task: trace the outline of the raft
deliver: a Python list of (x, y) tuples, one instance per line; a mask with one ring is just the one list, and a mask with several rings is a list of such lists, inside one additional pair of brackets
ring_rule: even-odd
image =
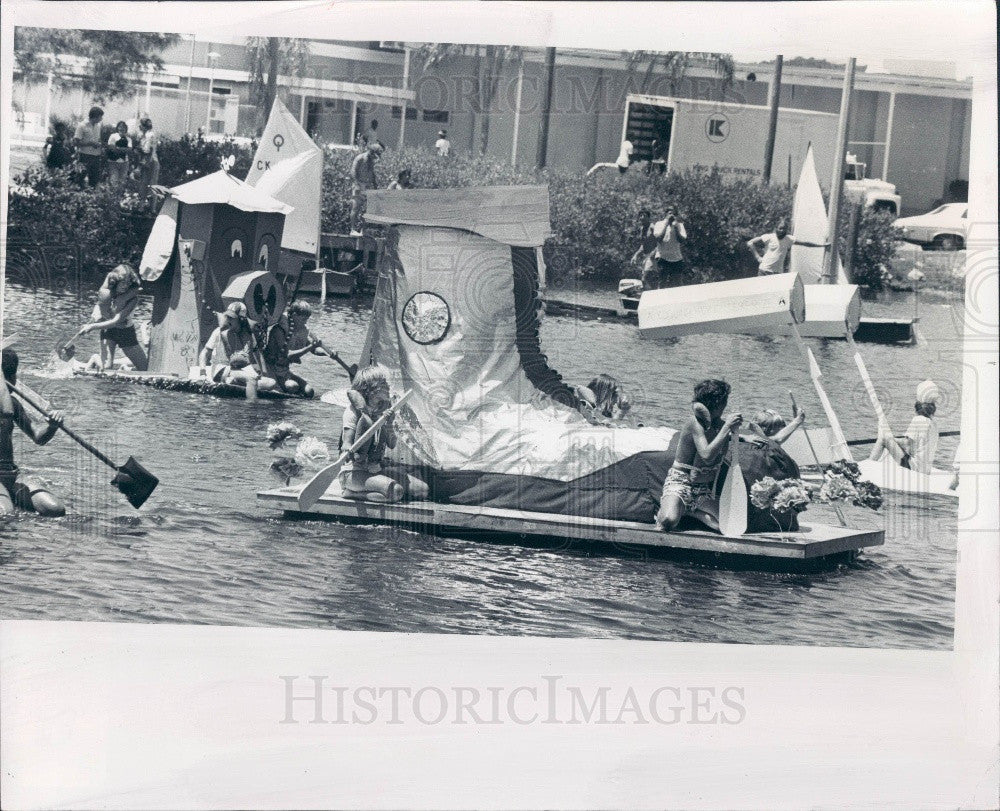
[(751, 533), (738, 537), (726, 537), (704, 529), (684, 529), (668, 533), (651, 524), (509, 509), (418, 501), (391, 504), (368, 502), (342, 498), (337, 483), (306, 512), (298, 510), (299, 485), (258, 491), (257, 499), (282, 509), (286, 518), (321, 519), (344, 523), (388, 526), (422, 532), (433, 536), (465, 538), (488, 542), (511, 542), (536, 545), (556, 542), (559, 550), (571, 545), (629, 556), (651, 553), (727, 567), (766, 570), (807, 571), (835, 566), (852, 560), (860, 550), (884, 544), (884, 530), (843, 528), (820, 524), (803, 524), (794, 532)]
[[(196, 380), (182, 378), (176, 375), (123, 371), (90, 371), (83, 369), (74, 370), (74, 375), (136, 384), (162, 390), (213, 396), (223, 398), (246, 399), (246, 391), (244, 386), (210, 381), (204, 379)], [(273, 391), (259, 391), (257, 395), (258, 399), (274, 400), (295, 399), (311, 399), (304, 395)]]

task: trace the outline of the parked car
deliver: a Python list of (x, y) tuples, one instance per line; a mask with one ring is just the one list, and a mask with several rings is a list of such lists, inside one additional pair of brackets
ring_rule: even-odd
[(961, 250), (965, 245), (968, 223), (968, 203), (949, 203), (940, 206), (929, 212), (921, 215), (897, 219), (894, 224), (901, 229), (905, 240), (922, 245), (925, 249), (950, 250)]

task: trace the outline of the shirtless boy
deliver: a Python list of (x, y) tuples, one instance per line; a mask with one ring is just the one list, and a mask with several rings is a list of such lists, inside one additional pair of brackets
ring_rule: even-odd
[(738, 413), (722, 419), (731, 388), (729, 384), (721, 380), (709, 379), (695, 385), (693, 399), (694, 413), (681, 430), (674, 461), (663, 485), (660, 507), (655, 519), (658, 526), (665, 531), (674, 530), (684, 516), (691, 516), (715, 531), (719, 531), (718, 516), (718, 502), (715, 496), (715, 485), (731, 434), (739, 428), (743, 417)]

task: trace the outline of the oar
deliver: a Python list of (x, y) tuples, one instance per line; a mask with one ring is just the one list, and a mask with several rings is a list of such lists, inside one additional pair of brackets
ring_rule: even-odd
[(60, 341), (56, 349), (57, 355), (62, 361), (67, 362), (75, 356), (76, 350), (74, 342), (84, 331), (84, 327), (77, 331), (72, 337), (67, 340)]
[(337, 352), (325, 349), (325, 346), (324, 349), (329, 357), (337, 362), (347, 373), (352, 381), (358, 370), (358, 364), (348, 364), (342, 360)]
[(835, 443), (831, 450), (844, 459), (851, 460), (851, 456), (839, 421), (822, 384), (822, 373), (810, 348), (805, 345), (797, 326), (793, 320), (791, 327), (796, 340), (807, 360), (811, 378), (834, 435)]
[[(101, 461), (116, 471), (116, 475), (111, 481), (136, 509), (142, 506), (155, 489), (159, 482), (157, 478), (138, 463), (131, 455), (123, 465), (117, 465), (108, 457), (64, 424), (60, 424), (58, 428)], [(50, 413), (24, 391), (12, 384), (8, 383), (8, 388), (26, 403), (38, 411), (47, 419), (52, 420)]]
[(336, 478), (342, 467), (354, 452), (364, 445), (386, 421), (412, 394), (412, 390), (408, 390), (391, 406), (334, 462), (320, 470), (313, 477), (303, 488), (298, 497), (298, 506), (301, 511), (307, 511), (324, 494)]
[(738, 432), (734, 431), (730, 439), (731, 461), (719, 502), (719, 524), (721, 533), (727, 537), (739, 537), (746, 533), (747, 525), (747, 490), (739, 460), (738, 450), (739, 440)]
[[(868, 439), (857, 439), (849, 440), (845, 443), (849, 446), (854, 446), (873, 445), (877, 440), (877, 438), (870, 438)], [(956, 431), (942, 431), (937, 435), (940, 437), (952, 437), (961, 436), (960, 431), (954, 430)]]
[[(818, 469), (823, 472), (823, 465), (821, 464), (810, 438), (803, 418), (803, 432), (812, 455)], [(839, 505), (834, 502), (832, 504), (840, 522), (845, 527), (848, 525)], [(792, 407), (793, 417), (797, 416), (798, 410), (794, 395), (791, 391), (789, 391)]]

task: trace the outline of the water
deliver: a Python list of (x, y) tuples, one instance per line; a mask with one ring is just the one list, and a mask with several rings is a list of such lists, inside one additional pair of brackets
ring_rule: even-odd
[[(0, 523), (0, 609), (4, 618), (194, 623), (453, 633), (947, 649), (952, 645), (957, 511), (955, 501), (889, 495), (880, 514), (847, 507), (851, 524), (884, 526), (886, 546), (865, 552), (856, 564), (810, 576), (737, 572), (663, 560), (435, 538), (391, 528), (351, 527), (322, 522), (287, 521), (255, 500), (255, 491), (278, 483), (267, 470), (272, 455), (264, 440), (266, 425), (284, 418), (335, 447), (341, 409), (318, 401), (245, 403), (92, 380), (60, 378), (52, 347), (88, 317), (91, 292), (24, 284), (8, 279), (5, 332), (20, 334), (21, 378), (69, 413), (69, 423), (121, 461), (132, 453), (163, 480), (144, 510), (136, 513), (108, 483), (111, 473), (62, 435), (41, 449), (17, 433), (17, 458), (23, 470), (44, 475), (67, 501), (68, 517), (52, 521), (22, 514)], [(605, 370), (622, 378), (635, 395), (636, 410), (647, 422), (677, 425), (687, 412), (693, 380), (720, 375), (734, 383), (733, 403), (747, 413), (768, 404), (787, 414), (789, 388), (810, 416), (822, 414), (798, 350), (787, 340), (696, 336), (672, 344), (639, 340), (633, 324), (548, 317), (541, 336), (552, 365), (574, 384)], [(938, 419), (942, 430), (959, 427), (960, 304), (924, 299), (920, 315), (925, 345), (914, 347), (861, 346), (893, 425), (901, 431), (910, 419), (914, 383), (932, 376), (943, 390)], [(874, 435), (874, 419), (844, 342), (811, 342), (848, 438)], [(313, 318), (313, 328), (348, 359), (359, 355), (367, 319), (367, 305), (332, 301)], [(345, 389), (347, 380), (334, 362), (310, 356), (302, 372), (320, 392)], [(865, 308), (868, 315), (910, 315), (906, 299)], [(939, 460), (949, 464), (957, 441), (942, 439)], [(834, 523), (832, 512), (812, 506), (807, 518)], [(82, 357), (96, 348), (96, 337), (78, 341)], [(601, 296), (579, 294), (593, 303)]]

